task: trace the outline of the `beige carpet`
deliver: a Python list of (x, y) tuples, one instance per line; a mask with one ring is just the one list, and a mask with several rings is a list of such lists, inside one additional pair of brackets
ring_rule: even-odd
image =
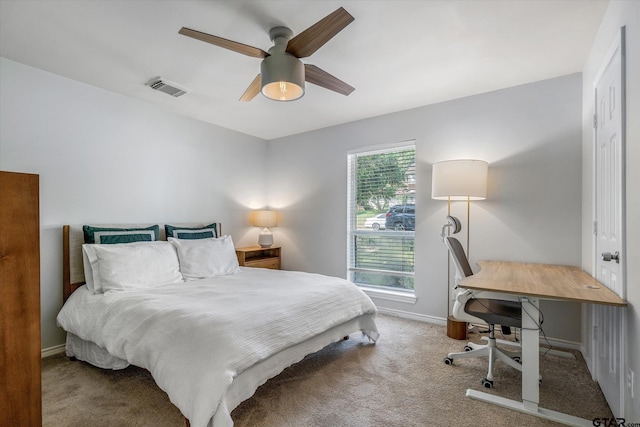
[[(343, 426), (513, 426), (558, 425), (552, 422), (467, 398), (464, 391), (468, 388), (484, 390), (479, 382), (486, 374), (487, 359), (457, 360), (453, 366), (444, 365), (443, 358), (448, 352), (461, 350), (465, 343), (447, 338), (445, 327), (380, 315), (378, 321), (381, 337), (376, 345), (370, 345), (357, 334), (353, 334), (350, 340), (333, 344), (288, 369), (259, 388), (253, 397), (231, 412), (236, 426), (257, 427)], [(184, 420), (179, 410), (171, 404), (166, 394), (157, 387), (148, 372), (133, 367), (120, 371), (105, 371), (81, 362), (71, 362), (63, 354), (43, 359), (43, 426), (182, 426)], [(597, 384), (592, 381), (581, 356), (577, 353), (577, 360), (548, 355), (541, 358), (541, 372), (543, 379), (540, 394), (541, 406), (588, 419), (612, 416)], [(496, 362), (495, 386), (490, 392), (501, 396), (520, 399), (520, 374), (501, 362)], [(473, 335), (473, 340), (479, 342), (479, 336)]]

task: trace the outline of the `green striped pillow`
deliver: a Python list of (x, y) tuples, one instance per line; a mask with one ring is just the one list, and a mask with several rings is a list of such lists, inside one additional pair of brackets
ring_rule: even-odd
[(84, 225), (83, 230), (85, 243), (92, 244), (108, 244), (129, 243), (143, 241), (157, 241), (159, 238), (159, 226), (155, 225), (144, 228), (127, 228), (97, 227)]
[(214, 238), (218, 238), (217, 223), (213, 223), (208, 225), (200, 227), (194, 227), (194, 228), (175, 226), (169, 225), (165, 225), (165, 229), (167, 238), (172, 237), (179, 239), (187, 239), (194, 240), (192, 239)]

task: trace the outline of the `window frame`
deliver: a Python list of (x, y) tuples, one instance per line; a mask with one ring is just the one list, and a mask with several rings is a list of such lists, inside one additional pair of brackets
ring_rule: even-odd
[[(403, 142), (362, 147), (355, 150), (348, 150), (347, 155), (348, 170), (347, 177), (347, 270), (347, 278), (363, 289), (368, 294), (373, 297), (397, 301), (415, 303), (415, 268), (412, 272), (403, 271), (379, 270), (368, 268), (360, 268), (354, 265), (355, 255), (355, 241), (357, 236), (411, 237), (414, 246), (413, 263), (415, 267), (415, 229), (411, 231), (357, 229), (357, 204), (356, 200), (357, 190), (357, 156), (363, 156), (405, 151), (411, 149), (416, 150), (415, 140), (408, 140)], [(361, 271), (394, 276), (414, 278), (414, 289), (405, 289), (398, 287), (386, 286), (358, 283), (353, 280), (355, 272)], [(415, 158), (414, 161), (414, 170), (411, 177), (414, 188), (412, 197), (403, 204), (414, 204), (414, 210), (416, 201), (415, 180)]]

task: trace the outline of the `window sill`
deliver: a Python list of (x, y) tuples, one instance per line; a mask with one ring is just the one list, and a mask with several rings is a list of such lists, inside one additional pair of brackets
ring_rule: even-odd
[(414, 293), (396, 291), (385, 289), (380, 289), (371, 287), (361, 286), (360, 287), (369, 297), (379, 299), (389, 300), (399, 302), (414, 304), (416, 303), (417, 298)]

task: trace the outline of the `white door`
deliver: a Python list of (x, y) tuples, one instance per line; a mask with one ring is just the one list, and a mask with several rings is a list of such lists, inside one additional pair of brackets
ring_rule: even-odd
[[(624, 42), (624, 27), (606, 59), (595, 85), (595, 108), (596, 114), (594, 118), (595, 134), (595, 186), (594, 231), (596, 235), (595, 248), (595, 271), (597, 279), (615, 292), (621, 297), (625, 299), (624, 254), (625, 219), (624, 214), (624, 58), (623, 52)], [(595, 376), (615, 416), (624, 417), (624, 340), (625, 332), (624, 309), (594, 304), (593, 309)]]

